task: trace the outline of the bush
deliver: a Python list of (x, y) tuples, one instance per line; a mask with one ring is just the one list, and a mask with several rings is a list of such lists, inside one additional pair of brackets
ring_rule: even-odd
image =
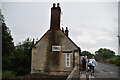
[(2, 72), (2, 77), (5, 78), (15, 77), (16, 75), (16, 73), (12, 71), (8, 70), (6, 70)]
[(116, 58), (115, 57), (107, 59), (108, 62), (112, 64), (115, 64)]
[(118, 58), (115, 63), (117, 66), (120, 66), (120, 58)]
[(115, 64), (116, 66), (120, 66), (120, 58), (115, 57), (107, 59), (108, 62), (112, 64)]

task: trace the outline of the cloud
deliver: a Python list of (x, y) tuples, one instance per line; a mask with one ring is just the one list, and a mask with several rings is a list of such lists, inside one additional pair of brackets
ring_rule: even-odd
[[(60, 27), (68, 27), (69, 31), (69, 37), (83, 50), (87, 50), (93, 53), (94, 53), (95, 50), (97, 50), (102, 47), (104, 48), (105, 47), (115, 51), (116, 53), (118, 52), (117, 49), (118, 43), (117, 39), (118, 31), (118, 27), (117, 23), (118, 17), (118, 10), (117, 1), (116, 3), (114, 2), (107, 3), (101, 2), (96, 3), (96, 2), (91, 3), (93, 2), (72, 3), (66, 2), (67, 3), (62, 2), (61, 5), (60, 5), (63, 12), (63, 14), (61, 17), (63, 26)], [(12, 34), (14, 38), (15, 43), (17, 43), (23, 41), (26, 37), (37, 38), (38, 36), (39, 40), (45, 32), (50, 28), (50, 9), (52, 5), (52, 3), (42, 3), (44, 2), (36, 3), (12, 3), (7, 2), (2, 4), (3, 6), (3, 11), (6, 21), (12, 32)]]

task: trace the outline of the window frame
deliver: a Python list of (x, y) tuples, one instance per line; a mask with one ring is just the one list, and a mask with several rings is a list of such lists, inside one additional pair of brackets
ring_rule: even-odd
[(66, 53), (66, 59), (65, 64), (66, 62), (66, 67), (70, 67), (71, 66), (70, 63), (70, 53)]

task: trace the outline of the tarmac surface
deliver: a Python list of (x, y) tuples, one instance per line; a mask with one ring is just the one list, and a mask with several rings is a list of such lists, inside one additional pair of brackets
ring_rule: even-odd
[(120, 73), (119, 74), (120, 67), (113, 65), (109, 64), (101, 63), (98, 62), (96, 67), (95, 68), (95, 77), (98, 78), (118, 78)]
[(94, 75), (89, 72), (85, 73), (81, 73), (80, 76), (81, 80), (120, 80), (120, 76), (119, 78), (120, 73), (119, 70), (120, 72), (120, 67), (116, 66), (112, 64), (109, 64), (97, 62), (97, 66), (95, 67), (95, 71)]

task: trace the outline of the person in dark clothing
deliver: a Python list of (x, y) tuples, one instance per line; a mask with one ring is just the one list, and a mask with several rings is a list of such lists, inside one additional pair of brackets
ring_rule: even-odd
[(82, 59), (82, 71), (85, 72), (86, 72), (86, 60), (84, 56)]

